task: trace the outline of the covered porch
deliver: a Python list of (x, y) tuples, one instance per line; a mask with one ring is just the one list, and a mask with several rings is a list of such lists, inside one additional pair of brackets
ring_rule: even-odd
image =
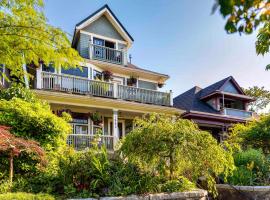
[[(71, 94), (63, 93), (55, 91), (55, 92), (40, 90), (34, 90), (38, 97), (49, 102), (54, 113), (58, 114), (64, 111), (66, 112), (70, 112), (73, 118), (71, 124), (73, 129), (67, 140), (67, 144), (68, 144), (78, 150), (91, 147), (93, 140), (99, 131), (101, 137), (99, 143), (105, 145), (108, 150), (113, 150), (119, 140), (130, 132), (133, 128), (133, 120), (135, 117), (139, 117), (147, 113), (161, 113), (175, 115), (179, 115), (184, 112), (173, 107), (161, 106), (149, 104), (144, 104), (136, 102), (125, 101), (120, 99), (114, 99), (90, 96)], [(94, 120), (98, 117), (92, 115), (96, 113), (100, 116), (100, 120)]]

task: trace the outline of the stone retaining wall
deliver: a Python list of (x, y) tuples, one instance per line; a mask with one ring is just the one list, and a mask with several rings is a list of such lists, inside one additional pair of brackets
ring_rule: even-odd
[(114, 197), (101, 197), (98, 199), (93, 198), (81, 199), (69, 199), (72, 200), (207, 200), (207, 191), (199, 189), (198, 189), (191, 191), (187, 192), (183, 192), (165, 193), (152, 194), (142, 195), (135, 195)]
[(217, 189), (219, 194), (218, 199), (221, 200), (270, 200), (270, 186), (232, 186), (225, 184), (217, 184)]

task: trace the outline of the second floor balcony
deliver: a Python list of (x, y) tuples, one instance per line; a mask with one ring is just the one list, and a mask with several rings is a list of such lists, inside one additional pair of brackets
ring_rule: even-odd
[(120, 65), (126, 65), (126, 52), (123, 50), (119, 50), (103, 46), (94, 44), (91, 44), (89, 50), (89, 54), (90, 59), (102, 61)]
[(172, 106), (172, 93), (161, 92), (159, 91), (140, 88), (113, 83), (101, 81), (91, 80), (84, 78), (68, 75), (64, 75), (56, 74), (48, 72), (41, 72), (41, 89), (56, 91), (66, 92), (70, 93), (90, 95), (100, 97), (119, 99), (136, 102), (150, 104), (165, 106)]
[(244, 119), (252, 118), (253, 116), (253, 112), (251, 111), (242, 110), (238, 109), (229, 108), (225, 108), (224, 107), (223, 112), (224, 115), (236, 117)]

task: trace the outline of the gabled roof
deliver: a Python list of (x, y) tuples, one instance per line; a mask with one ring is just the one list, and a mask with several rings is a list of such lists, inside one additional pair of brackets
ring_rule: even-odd
[[(241, 88), (232, 76), (230, 76), (207, 87), (203, 89), (197, 86), (196, 86), (185, 92), (174, 98), (173, 102), (174, 106), (175, 107), (186, 110), (187, 112), (191, 112), (193, 111), (209, 113), (216, 114), (220, 114), (220, 112), (209, 105), (206, 101), (206, 97), (210, 97), (211, 95), (220, 94), (224, 94), (228, 96), (232, 95), (231, 96), (246, 100), (247, 101), (251, 101), (254, 99), (250, 97), (245, 95), (245, 94)], [(229, 82), (230, 80), (234, 86), (235, 86), (239, 93), (240, 94), (235, 94), (222, 91), (224, 86)]]
[(204, 101), (200, 100), (203, 89), (197, 86), (196, 86), (181, 94), (173, 99), (173, 103), (174, 107), (176, 107), (188, 111), (186, 112), (194, 111), (198, 111), (202, 112), (218, 114), (219, 112), (206, 103)]
[(72, 42), (72, 47), (74, 44), (76, 36), (79, 31), (80, 30), (88, 25), (99, 18), (100, 17), (105, 14), (108, 14), (106, 15), (113, 23), (112, 24), (118, 31), (127, 41), (132, 42), (134, 41), (133, 37), (130, 35), (126, 29), (118, 19), (107, 4), (105, 4), (105, 5), (87, 17), (80, 22), (76, 24)]
[(223, 88), (226, 84), (227, 83), (231, 81), (232, 83), (241, 95), (245, 95), (244, 91), (242, 89), (232, 76), (230, 76), (217, 82), (203, 89), (201, 96), (202, 99), (218, 91), (222, 91)]

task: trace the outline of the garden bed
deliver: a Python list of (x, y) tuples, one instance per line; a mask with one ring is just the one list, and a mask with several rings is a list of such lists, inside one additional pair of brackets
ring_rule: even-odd
[(182, 192), (164, 193), (153, 194), (141, 195), (132, 195), (128, 196), (108, 197), (101, 197), (97, 199), (93, 198), (89, 198), (83, 199), (84, 198), (78, 199), (68, 199), (71, 200), (206, 200), (208, 194), (206, 190), (197, 189), (195, 190), (186, 192)]
[(217, 189), (219, 194), (218, 199), (221, 200), (240, 200), (238, 199), (245, 200), (269, 200), (270, 198), (270, 186), (231, 186), (227, 184), (217, 184)]

